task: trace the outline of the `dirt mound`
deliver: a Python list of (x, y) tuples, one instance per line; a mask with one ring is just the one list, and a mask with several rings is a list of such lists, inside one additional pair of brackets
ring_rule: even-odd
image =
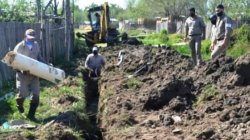
[(170, 108), (175, 111), (184, 111), (186, 107), (190, 107), (191, 103), (192, 105), (192, 100), (194, 100), (194, 97), (191, 92), (191, 89), (193, 85), (193, 83), (191, 79), (186, 80), (186, 81), (175, 79), (173, 80), (165, 81), (156, 86), (156, 88), (149, 90), (148, 97), (148, 98), (144, 106), (144, 109), (149, 110), (157, 110), (161, 109), (165, 106), (168, 105), (169, 107)]
[[(250, 90), (249, 82), (250, 78), (247, 73), (250, 69), (250, 56), (243, 56), (235, 61), (231, 58), (227, 57), (221, 57), (216, 60), (207, 62), (198, 68), (193, 66), (189, 57), (178, 54), (175, 50), (167, 47), (159, 48), (140, 46), (123, 46), (121, 47), (107, 48), (101, 51), (108, 62), (99, 85), (100, 89), (99, 111), (100, 126), (104, 129), (103, 136), (107, 139), (198, 139), (223, 139), (248, 138), (250, 133), (249, 108), (250, 99), (248, 94)], [(119, 66), (117, 65), (118, 61), (118, 55), (121, 50), (124, 52), (123, 60)]]
[(238, 77), (236, 82), (235, 80), (236, 85), (249, 85), (250, 83), (250, 75), (248, 74), (250, 69), (250, 56), (248, 53), (248, 55), (241, 57), (235, 61), (235, 64), (236, 74), (238, 74)]
[(41, 130), (40, 129), (38, 134), (40, 135), (39, 138), (42, 139), (49, 139), (54, 140), (52, 139), (59, 140), (77, 140), (78, 138), (72, 134), (67, 127), (62, 125), (58, 123), (53, 123), (52, 125), (52, 122), (49, 126), (48, 124), (44, 126)]
[(28, 140), (22, 136), (18, 133), (17, 134), (13, 134), (8, 136), (5, 138), (3, 139), (6, 140)]

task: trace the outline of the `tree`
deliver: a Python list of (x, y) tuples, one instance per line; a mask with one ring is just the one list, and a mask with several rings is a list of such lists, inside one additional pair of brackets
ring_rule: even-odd
[(0, 0), (0, 6), (1, 12), (0, 17), (0, 21), (12, 21), (29, 22), (35, 22), (36, 20), (36, 12), (35, 5), (25, 0), (17, 0), (13, 3), (9, 4), (7, 0)]
[(175, 19), (181, 16), (188, 16), (188, 9), (192, 7), (196, 9), (197, 14), (207, 19), (208, 16), (215, 13), (215, 9), (217, 5), (221, 3), (225, 6), (225, 10), (228, 15), (232, 17), (241, 17), (250, 16), (250, 0), (189, 0), (185, 1), (181, 0), (135, 0), (137, 1), (132, 0), (128, 0), (127, 3), (127, 7), (121, 15), (122, 17), (126, 19), (131, 18), (135, 18), (134, 19), (142, 17), (143, 18), (153, 18), (159, 16), (163, 17), (172, 15)]
[(114, 18), (118, 18), (120, 14), (124, 12), (124, 9), (119, 6), (115, 4), (110, 4), (109, 7), (110, 13), (110, 17)]
[(188, 8), (189, 4), (190, 1), (176, 0), (140, 0), (140, 2), (144, 2), (147, 7), (151, 9), (154, 14), (154, 15), (167, 16), (179, 17), (181, 15), (185, 15), (186, 12)]
[(71, 31), (72, 31), (71, 28), (71, 15), (70, 4), (70, 0), (66, 0), (65, 5), (65, 46), (67, 47), (66, 60), (69, 61), (70, 59), (70, 53), (72, 48), (72, 44)]
[(79, 6), (75, 6), (74, 9), (74, 22), (75, 24), (79, 24), (85, 21), (86, 19), (87, 21), (87, 12), (86, 11), (79, 8)]

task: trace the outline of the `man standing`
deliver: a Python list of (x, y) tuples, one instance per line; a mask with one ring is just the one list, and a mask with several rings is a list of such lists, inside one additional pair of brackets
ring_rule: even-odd
[[(17, 107), (20, 113), (24, 113), (24, 109), (23, 105), (25, 98), (32, 94), (32, 98), (30, 104), (30, 108), (27, 116), (30, 120), (35, 121), (36, 121), (35, 114), (37, 108), (39, 104), (40, 85), (39, 78), (28, 73), (30, 72), (27, 71), (18, 71), (16, 75), (16, 86), (18, 90), (18, 95), (17, 93), (16, 99)], [(38, 44), (35, 40), (35, 31), (32, 29), (27, 29), (25, 33), (25, 39), (15, 46), (14, 51), (15, 52), (24, 55), (36, 60), (44, 62), (44, 60), (41, 56), (41, 54), (40, 49)]]
[(86, 83), (85, 88), (86, 107), (88, 109), (91, 105), (92, 107), (93, 100), (98, 99), (99, 96), (98, 91), (99, 91), (98, 86), (98, 79), (94, 80), (94, 78), (98, 78), (101, 74), (101, 70), (104, 65), (105, 65), (105, 61), (103, 57), (103, 56), (98, 53), (98, 48), (93, 46), (92, 53), (88, 55), (85, 62), (85, 66), (89, 71), (88, 75), (84, 75)]
[(202, 18), (195, 14), (195, 8), (190, 8), (189, 11), (189, 16), (186, 21), (185, 23), (186, 33), (185, 40), (189, 39), (189, 46), (191, 50), (193, 62), (194, 65), (199, 65), (202, 63), (201, 48), (201, 42), (202, 38), (204, 41), (205, 37), (205, 27), (206, 29), (204, 22)]
[(212, 52), (211, 54), (211, 58), (214, 59), (216, 59), (220, 54), (225, 52), (229, 45), (230, 41), (230, 36), (232, 32), (232, 19), (225, 14), (224, 11), (224, 6), (221, 4), (219, 4), (216, 8), (216, 12), (217, 18), (215, 30), (214, 39), (212, 43), (210, 48)]
[(85, 63), (85, 67), (89, 70), (90, 70), (91, 73), (90, 74), (91, 77), (99, 77), (101, 72), (101, 68), (105, 65), (105, 61), (103, 57), (103, 56), (98, 53), (98, 49), (97, 47), (93, 47), (92, 52), (92, 53), (87, 56)]

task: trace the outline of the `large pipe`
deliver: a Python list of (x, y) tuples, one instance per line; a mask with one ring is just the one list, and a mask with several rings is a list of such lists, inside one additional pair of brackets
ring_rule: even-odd
[(54, 83), (57, 83), (65, 78), (65, 72), (62, 70), (49, 65), (43, 63), (31, 58), (21, 54), (11, 51), (12, 52), (8, 52), (4, 58), (3, 57), (2, 62), (6, 63), (6, 64), (14, 69), (21, 71), (29, 71), (30, 74), (44, 79), (50, 81)]

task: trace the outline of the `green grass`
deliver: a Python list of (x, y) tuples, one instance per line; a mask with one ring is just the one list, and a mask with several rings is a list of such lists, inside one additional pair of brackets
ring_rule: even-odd
[[(191, 51), (188, 45), (189, 44), (177, 46), (173, 44), (184, 42), (183, 39), (184, 39), (184, 35), (180, 34), (166, 34), (168, 33), (163, 30), (163, 32), (159, 33), (157, 33), (150, 35), (143, 40), (143, 43), (147, 45), (156, 45), (158, 44), (165, 45), (169, 46), (173, 48), (178, 52), (184, 55), (191, 56)], [(210, 53), (211, 53), (209, 49), (210, 47), (211, 41), (209, 40), (203, 40), (202, 43), (201, 52), (202, 50), (202, 56), (204, 60), (206, 60), (210, 59)]]
[(137, 36), (143, 33), (141, 32), (143, 31), (139, 30), (133, 29), (135, 30), (130, 29), (132, 30), (126, 30), (126, 33), (130, 36)]
[[(250, 53), (250, 41), (249, 43), (250, 37), (250, 26), (245, 24), (240, 28), (234, 30), (231, 39), (230, 38), (231, 42), (229, 49), (227, 51), (227, 55), (236, 59), (237, 58), (248, 53)], [(178, 52), (184, 55), (191, 56), (191, 52), (188, 46), (188, 45), (175, 46), (174, 44), (182, 42), (184, 42), (183, 40), (184, 36), (180, 34), (169, 34), (164, 30), (160, 33), (155, 33), (150, 35), (144, 39), (143, 38), (143, 43), (146, 45), (159, 45), (157, 44), (165, 45), (169, 46), (173, 48)], [(208, 60), (211, 59), (211, 53), (210, 49), (211, 41), (209, 40), (203, 40), (202, 42), (202, 46), (201, 50), (202, 52), (202, 56), (204, 60)]]
[(249, 43), (250, 37), (250, 29), (249, 25), (245, 24), (244, 25), (240, 27), (242, 28), (235, 29), (233, 32), (231, 39), (231, 45), (227, 52), (227, 56), (228, 55), (234, 58), (237, 58), (241, 56), (250, 52), (250, 41)]
[[(26, 100), (24, 104), (25, 112), (24, 114), (20, 114), (17, 110), (16, 106), (15, 97), (12, 97), (0, 103), (1, 108), (0, 109), (0, 115), (1, 117), (0, 122), (2, 123), (6, 121), (22, 119), (32, 124), (39, 125), (37, 126), (43, 125), (48, 122), (42, 120), (45, 120), (50, 117), (57, 116), (59, 112), (63, 112), (67, 110), (71, 110), (75, 112), (76, 112), (78, 117), (85, 122), (85, 126), (91, 129), (91, 125), (88, 119), (88, 117), (85, 113), (85, 99), (83, 91), (84, 86), (83, 82), (82, 75), (78, 75), (73, 81), (76, 85), (72, 87), (65, 85), (59, 87), (56, 85), (51, 85), (51, 83), (42, 81), (42, 85), (46, 86), (42, 86), (40, 96), (40, 104), (37, 110), (36, 114), (37, 118), (42, 121), (37, 123), (31, 122), (27, 119), (26, 120), (26, 115), (28, 111), (30, 99), (28, 97)], [(67, 94), (71, 95), (78, 99), (79, 101), (72, 104), (73, 105), (67, 106), (67, 107), (56, 104), (56, 100), (53, 100), (63, 95), (67, 95)], [(25, 130), (25, 131), (21, 130), (22, 132), (34, 135), (35, 131), (29, 131)], [(71, 128), (70, 127), (69, 131), (75, 134), (81, 133)]]
[(136, 89), (138, 86), (139, 88), (139, 86), (141, 83), (141, 81), (140, 81), (135, 78), (132, 78), (128, 79), (126, 84), (129, 89)]
[(172, 45), (176, 43), (183, 42), (184, 36), (181, 34), (170, 34), (169, 37), (169, 41), (167, 43), (168, 45)]
[(202, 91), (198, 96), (196, 102), (194, 102), (193, 106), (195, 107), (202, 106), (200, 105), (204, 104), (205, 101), (210, 100), (215, 97), (219, 93), (216, 87), (214, 86), (216, 85), (208, 85), (204, 87)]
[(149, 35), (145, 37), (142, 41), (145, 45), (152, 45), (163, 44), (167, 44), (169, 40), (169, 38), (166, 30), (163, 30), (159, 33), (154, 33)]
[(250, 52), (250, 45), (247, 43), (242, 42), (244, 43), (239, 43), (234, 45), (230, 48), (228, 49), (227, 54), (228, 56), (232, 56), (231, 57), (236, 59), (237, 58)]
[[(174, 46), (173, 44), (181, 42), (183, 42), (183, 36), (179, 34), (171, 34), (173, 35), (169, 35), (169, 40), (168, 45), (173, 48), (178, 52), (182, 54), (187, 56), (191, 56), (191, 51), (188, 45), (186, 45)], [(205, 60), (209, 60), (210, 58), (210, 53), (211, 53), (209, 49), (210, 49), (210, 47), (211, 41), (209, 40), (204, 40), (203, 39), (201, 48), (202, 58)]]
[[(67, 74), (69, 74), (73, 79), (68, 82), (64, 82), (60, 84), (56, 85), (50, 82), (42, 80), (41, 81), (40, 103), (36, 113), (36, 116), (40, 121), (36, 123), (30, 121), (26, 118), (29, 108), (30, 98), (27, 98), (24, 103), (25, 113), (21, 114), (17, 111), (15, 97), (12, 97), (6, 100), (0, 102), (0, 124), (6, 121), (21, 119), (38, 126), (42, 126), (52, 119), (56, 117), (61, 112), (67, 111), (67, 110), (76, 112), (78, 117), (83, 123), (85, 129), (89, 132), (93, 130), (93, 126), (91, 125), (85, 110), (84, 82), (81, 72), (76, 75), (71, 75), (72, 69), (78, 67), (75, 61), (74, 57), (71, 62), (59, 61), (56, 62), (57, 66), (65, 70)], [(65, 95), (69, 95), (73, 96), (79, 100), (68, 106), (58, 104), (59, 97)], [(0, 91), (0, 97), (8, 92), (12, 92), (16, 93), (15, 82), (7, 82), (4, 87)], [(21, 135), (26, 136), (38, 136), (39, 139), (43, 139), (39, 133), (41, 132), (37, 130), (21, 130)], [(87, 52), (82, 50), (87, 47), (80, 41), (76, 43), (79, 50), (81, 54), (75, 56), (80, 57), (80, 55), (85, 56)], [(69, 128), (67, 131), (78, 137), (81, 135), (81, 131), (80, 131), (75, 128)], [(45, 129), (45, 134), (49, 132)], [(5, 134), (0, 134), (0, 138)], [(6, 130), (0, 130), (2, 132)], [(83, 138), (78, 138), (81, 139)]]

